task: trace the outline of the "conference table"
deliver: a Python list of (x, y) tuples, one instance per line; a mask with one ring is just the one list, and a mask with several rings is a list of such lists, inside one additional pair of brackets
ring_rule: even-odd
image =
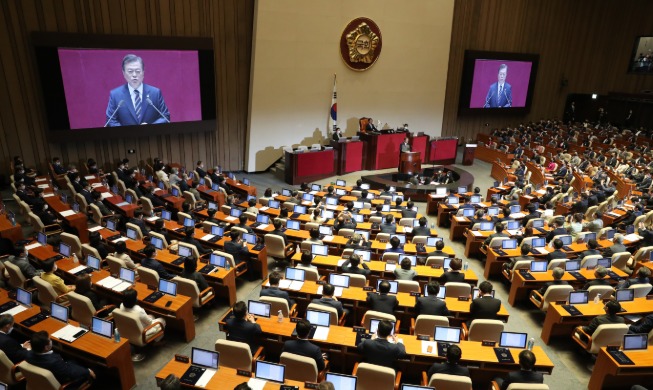
[[(21, 322), (41, 312), (40, 308), (36, 304), (31, 307), (15, 315), (15, 326), (28, 335), (36, 332), (45, 330), (50, 334), (56, 349), (60, 349), (64, 355), (83, 361), (92, 368), (100, 366), (115, 374), (120, 383), (120, 389), (127, 390), (133, 388), (136, 384), (136, 380), (132, 361), (130, 344), (126, 337), (117, 343), (112, 339), (88, 332), (71, 343), (57, 338), (58, 337), (51, 335), (66, 325), (62, 322), (49, 317), (42, 321), (29, 327), (23, 326)], [(6, 290), (0, 290), (0, 305), (11, 301)], [(69, 325), (80, 326), (77, 322), (69, 319)]]
[(606, 347), (601, 348), (599, 352), (589, 381), (588, 388), (590, 390), (623, 389), (628, 389), (633, 385), (637, 384), (645, 386), (650, 386), (653, 376), (653, 346), (649, 345), (647, 350), (643, 350), (623, 351), (625, 355), (633, 361), (634, 365), (625, 365), (618, 362), (608, 353)]
[(335, 152), (333, 148), (328, 149), (315, 151), (312, 150), (292, 152), (285, 151), (285, 182), (292, 185), (296, 185), (305, 182), (310, 182), (336, 175)]
[(332, 141), (331, 144), (335, 151), (336, 159), (336, 171), (337, 175), (343, 175), (348, 173), (362, 171), (365, 165), (365, 149), (366, 147), (365, 142), (357, 140), (356, 141), (349, 139), (343, 141), (342, 137), (340, 142)]
[(23, 238), (22, 226), (18, 223), (12, 224), (7, 217), (6, 214), (0, 214), (0, 237), (8, 239), (15, 243)]

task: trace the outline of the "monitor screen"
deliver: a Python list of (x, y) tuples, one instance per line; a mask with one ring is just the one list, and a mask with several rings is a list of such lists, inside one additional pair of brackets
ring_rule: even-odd
[(611, 229), (606, 232), (606, 238), (610, 240), (613, 239), (615, 234), (616, 234), (616, 230), (615, 229)]
[[(398, 282), (394, 280), (385, 280), (390, 283), (390, 289), (389, 293), (393, 294), (397, 294), (398, 292)], [(377, 282), (377, 285), (376, 290), (379, 291), (379, 287), (381, 283), (381, 282), (385, 281), (383, 279), (379, 279)]]
[(126, 231), (127, 236), (129, 239), (136, 240), (138, 239), (137, 233), (135, 229), (128, 227)]
[(255, 377), (258, 378), (271, 381), (283, 383), (285, 378), (285, 366), (280, 364), (276, 364), (258, 360), (256, 362), (255, 373)]
[[(171, 190), (171, 194), (176, 197), (179, 197), (179, 191), (178, 189), (173, 187)], [(127, 200), (127, 202), (131, 203), (131, 201)]]
[(635, 290), (633, 289), (618, 289), (615, 296), (617, 301), (620, 302), (629, 301), (633, 301), (634, 299), (634, 294)]
[(443, 262), (443, 269), (448, 270), (450, 267), (450, 265), (452, 258), (445, 258)]
[(227, 268), (227, 263), (228, 265), (227, 259), (226, 257), (213, 253), (212, 253), (210, 257), (209, 261), (211, 265), (223, 268)]
[[(480, 295), (480, 289), (475, 287), (474, 287), (472, 291), (472, 299), (475, 299), (479, 297)], [(494, 297), (495, 297), (495, 290), (492, 290), (491, 292), (491, 296)]]
[[(382, 320), (378, 319), (371, 319), (370, 322), (370, 327), (369, 332), (372, 334), (376, 334), (379, 325)], [(391, 335), (395, 333), (395, 323), (394, 321), (390, 321), (392, 325)]]
[(280, 208), (280, 202), (275, 200), (269, 200), (268, 202), (268, 206), (269, 208), (278, 209)]
[[(598, 259), (597, 265), (606, 268), (611, 268), (612, 264), (612, 259), (610, 258), (600, 258), (602, 259)], [(653, 253), (652, 251), (651, 253)]]
[(21, 304), (25, 306), (31, 307), (32, 300), (32, 296), (31, 292), (28, 291), (21, 288), (17, 288), (16, 291), (16, 300)]
[(517, 245), (517, 240), (515, 239), (511, 239), (507, 240), (503, 240), (502, 243), (502, 249), (516, 249)]
[(583, 304), (588, 303), (588, 291), (580, 290), (582, 291), (574, 291), (570, 292), (568, 300), (569, 300), (569, 304)]
[(541, 248), (545, 247), (546, 243), (546, 239), (544, 238), (536, 238), (532, 240), (531, 244), (533, 248)]
[(321, 191), (322, 187), (320, 185), (316, 184), (312, 184), (311, 186), (311, 190), (314, 191)]
[(323, 326), (327, 327), (330, 326), (330, 313), (325, 311), (312, 310), (308, 309), (310, 310), (306, 310), (306, 319), (313, 325)]
[(563, 235), (559, 237), (558, 238), (562, 241), (563, 245), (571, 245), (573, 240), (571, 235)]
[(475, 210), (471, 208), (466, 208), (462, 209), (462, 215), (465, 217), (473, 217), (475, 213)]
[(51, 316), (54, 318), (63, 322), (67, 322), (68, 320), (68, 309), (66, 306), (60, 305), (54, 302), (51, 302)]
[(437, 242), (442, 241), (443, 241), (443, 238), (441, 237), (428, 237), (427, 240), (427, 245), (432, 247), (436, 246)]
[(217, 236), (221, 237), (224, 236), (224, 228), (220, 226), (211, 226), (211, 234)]
[(479, 195), (472, 195), (470, 198), (470, 203), (481, 203), (482, 197)]
[(336, 206), (338, 203), (338, 199), (336, 198), (332, 198), (328, 197), (327, 199), (326, 197), (326, 204), (329, 205)]
[(417, 258), (415, 255), (401, 255), (400, 257), (403, 262), (403, 259), (409, 259), (411, 263), (411, 266), (414, 267), (416, 266)]
[(436, 326), (434, 329), (434, 340), (437, 342), (456, 343), (460, 343), (462, 330), (461, 328)]
[(250, 184), (250, 180), (246, 178), (243, 178), (242, 181), (243, 184), (247, 186), (251, 185)]
[(257, 214), (256, 221), (258, 223), (265, 224), (269, 224), (269, 216), (264, 214)]
[(489, 207), (487, 211), (488, 215), (491, 216), (495, 216), (499, 214), (499, 208), (497, 207)]
[(544, 222), (546, 222), (542, 219), (533, 219), (532, 222), (532, 227), (535, 228), (541, 228), (544, 226)]
[(522, 349), (526, 347), (527, 339), (527, 333), (502, 332), (500, 338), (500, 342), (498, 346), (506, 348), (522, 348)]
[(288, 229), (295, 230), (300, 230), (300, 222), (295, 220), (288, 220), (286, 226)]
[(257, 236), (254, 234), (248, 233), (244, 233), (242, 236), (243, 239), (249, 244), (255, 245), (257, 241)]
[(332, 273), (332, 274), (329, 275), (329, 283), (333, 285), (333, 286), (347, 288), (349, 287), (349, 282), (350, 276), (346, 275)]
[(284, 189), (286, 188), (282, 189), (281, 194), (282, 195), (288, 197), (292, 196), (292, 192), (288, 189)]
[(328, 246), (326, 245), (312, 244), (311, 249), (312, 254), (316, 255), (327, 256), (328, 254)]
[(302, 196), (302, 200), (306, 201), (311, 202), (313, 201), (314, 195), (313, 195), (309, 193), (304, 193)]
[[(218, 183), (213, 183), (211, 187), (213, 191), (219, 191), (220, 189), (220, 187)], [(189, 178), (193, 179), (192, 178), (192, 172), (189, 173)]]
[(505, 228), (508, 230), (514, 230), (519, 229), (521, 225), (519, 221), (507, 221)]
[(480, 225), (480, 230), (485, 231), (490, 231), (494, 229), (494, 223), (492, 222), (481, 222)]
[(71, 247), (68, 245), (64, 243), (60, 243), (59, 252), (62, 256), (66, 257), (70, 257), (71, 255)]
[(591, 240), (596, 240), (597, 236), (597, 234), (595, 233), (585, 233), (583, 237), (583, 239), (586, 243), (587, 242)]
[(184, 227), (194, 227), (195, 225), (195, 221), (191, 218), (185, 218), (183, 223)]
[(135, 273), (134, 271), (124, 267), (121, 267), (119, 275), (119, 278), (122, 280), (133, 284), (135, 280)]
[[(355, 230), (354, 234), (358, 234), (365, 238), (365, 239), (367, 242), (370, 238), (370, 232), (368, 231), (359, 230)], [(362, 217), (362, 216), (363, 215), (359, 216)]]
[(397, 237), (398, 238), (401, 245), (404, 245), (406, 241), (406, 236), (404, 235), (400, 235), (394, 234), (390, 236), (392, 237), (391, 238)]
[(190, 247), (183, 245), (178, 245), (178, 255), (181, 257), (188, 257), (192, 256), (192, 250)]
[(219, 352), (213, 351), (192, 347), (192, 351), (191, 362), (192, 364), (214, 369), (217, 369), (219, 364)]
[(321, 212), (321, 216), (326, 219), (328, 220), (334, 218), (334, 212), (331, 210), (322, 210)]
[(240, 215), (244, 212), (241, 209), (237, 208), (231, 208), (230, 212), (230, 216), (233, 217), (240, 217)]
[(623, 341), (623, 350), (646, 350), (648, 347), (647, 343), (648, 341), (648, 334), (625, 334)]
[(248, 312), (253, 315), (263, 317), (269, 318), (271, 311), (271, 303), (262, 302), (254, 300), (248, 300)]
[(355, 221), (359, 223), (363, 223), (364, 221), (364, 216), (359, 214), (352, 214), (352, 217)]
[(421, 386), (410, 384), (402, 384), (400, 390), (436, 390), (432, 387), (429, 387)]
[(93, 318), (92, 316), (91, 330), (93, 333), (109, 338), (113, 338), (113, 323), (94, 316)]
[(78, 212), (79, 212), (80, 208), (79, 205), (80, 204), (76, 202), (74, 203), (73, 203), (72, 207), (73, 211)]
[(88, 256), (87, 254), (86, 262), (87, 266), (97, 271), (98, 270), (100, 269), (100, 259), (99, 259), (94, 256), (89, 254)]
[(459, 204), (459, 200), (457, 196), (450, 196), (446, 199), (448, 199), (448, 204), (452, 205), (456, 205)]
[(546, 272), (547, 270), (548, 262), (546, 261), (532, 261), (530, 265), (530, 271), (533, 272)]
[(177, 283), (163, 279), (159, 279), (159, 291), (160, 291), (172, 296), (176, 296), (177, 294)]
[(380, 211), (385, 212), (390, 212), (391, 208), (389, 204), (385, 204), (383, 205), (382, 206), (382, 210)]
[(305, 271), (302, 269), (288, 267), (287, 269), (286, 267), (285, 278), (287, 279), (300, 281), (304, 281), (305, 279)]
[(171, 219), (171, 212), (167, 210), (162, 210), (161, 213), (161, 217), (163, 220), (170, 221)]
[(307, 209), (306, 206), (299, 205), (295, 205), (292, 212), (302, 214), (306, 214)]
[(346, 186), (346, 181), (344, 180), (339, 179), (337, 180), (336, 181), (336, 185), (339, 186), (343, 187)]
[(334, 390), (356, 390), (357, 382), (357, 377), (352, 375), (338, 374), (330, 372), (326, 372), (326, 381), (331, 382), (334, 386)]
[(338, 188), (338, 189), (335, 190), (336, 195), (341, 196), (342, 196), (346, 195), (346, 190)]
[(459, 186), (458, 189), (458, 193), (461, 194), (465, 194), (467, 191), (467, 187), (463, 186)]
[(42, 232), (38, 232), (37, 237), (37, 241), (42, 245), (46, 245), (47, 243), (47, 236)]
[(436, 190), (436, 195), (446, 195), (447, 191), (447, 188), (445, 187), (437, 187)]
[(364, 202), (360, 201), (354, 201), (353, 204), (354, 209), (362, 209), (364, 206)]
[(371, 260), (371, 251), (356, 249), (355, 251), (354, 249), (354, 254), (358, 255), (361, 259), (361, 261), (368, 262)]
[[(437, 298), (441, 299), (445, 299), (446, 297), (446, 286), (442, 285), (441, 285), (438, 292), (437, 297)], [(425, 296), (429, 296), (427, 287), (424, 290), (424, 294)]]
[(209, 201), (208, 204), (207, 209), (210, 210), (218, 210), (218, 204), (212, 201)]
[(578, 271), (580, 268), (581, 260), (577, 259), (575, 260), (567, 260), (565, 263), (565, 271), (571, 272), (574, 271)]
[(510, 212), (514, 214), (517, 213), (519, 213), (521, 210), (521, 206), (519, 205), (513, 205), (511, 206), (510, 207)]
[(369, 190), (370, 188), (370, 184), (368, 183), (364, 183), (360, 185), (361, 189), (364, 189)]
[(150, 238), (150, 242), (156, 249), (161, 250), (163, 249), (163, 240), (160, 238), (155, 236), (151, 236)]
[(329, 226), (325, 226), (321, 225), (320, 227), (319, 225), (319, 233), (327, 236), (332, 235), (333, 232), (331, 227)]

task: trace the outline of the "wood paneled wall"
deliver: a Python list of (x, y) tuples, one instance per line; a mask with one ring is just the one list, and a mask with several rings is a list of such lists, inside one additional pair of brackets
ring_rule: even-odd
[[(456, 0), (454, 12), (442, 135), (456, 135), (473, 140), (478, 132), (488, 131), (485, 124), (492, 128), (543, 118), (562, 117), (566, 96), (570, 93), (595, 93), (606, 95), (610, 92), (626, 92), (635, 93), (645, 89), (653, 90), (653, 76), (631, 75), (626, 73), (635, 38), (640, 35), (653, 35), (653, 1), (645, 0), (618, 1), (614, 0), (547, 0), (543, 1), (525, 0)], [(465, 49), (510, 52), (539, 53), (540, 59), (531, 112), (528, 116), (483, 115), (458, 117), (459, 95)], [(567, 87), (560, 86), (563, 78), (569, 81)]]
[[(190, 167), (200, 158), (208, 167), (219, 163), (226, 169), (239, 170), (243, 168), (246, 136), (254, 0), (2, 0), (0, 7), (0, 174), (8, 174), (10, 159), (15, 155), (22, 155), (28, 165), (34, 165), (42, 169), (49, 158), (59, 155), (65, 163), (78, 163), (91, 156), (101, 163), (112, 163), (127, 156), (133, 164), (146, 158), (158, 156), (169, 162), (179, 162)], [(37, 81), (37, 70), (28, 35), (33, 31), (99, 34), (123, 34), (127, 35), (212, 37), (214, 41), (217, 117), (215, 131), (182, 135), (176, 134), (138, 138), (68, 143), (48, 142), (43, 121), (40, 85)], [(127, 149), (136, 149), (136, 154), (127, 155)]]

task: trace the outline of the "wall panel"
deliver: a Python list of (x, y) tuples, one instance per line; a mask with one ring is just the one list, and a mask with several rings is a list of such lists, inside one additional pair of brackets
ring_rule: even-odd
[[(254, 0), (191, 0), (185, 1), (159, 0), (7, 0), (0, 2), (0, 105), (0, 174), (8, 174), (9, 161), (13, 155), (21, 154), (28, 164), (44, 169), (48, 160), (55, 155), (61, 157), (64, 162), (79, 163), (91, 156), (101, 163), (114, 163), (125, 156), (134, 163), (154, 156), (192, 166), (198, 158), (204, 160), (207, 166), (219, 164), (228, 169), (243, 169), (249, 86), (252, 31)], [(215, 130), (196, 134), (93, 141), (74, 143), (52, 143), (47, 141), (40, 88), (36, 76), (36, 67), (29, 36), (32, 31), (98, 34), (126, 34), (156, 36), (187, 36), (210, 37), (214, 38), (217, 118)], [(136, 155), (126, 155), (129, 148), (136, 149)]]

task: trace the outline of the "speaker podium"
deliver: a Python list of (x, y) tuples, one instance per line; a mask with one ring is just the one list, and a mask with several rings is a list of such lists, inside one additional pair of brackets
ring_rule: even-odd
[(421, 172), (421, 156), (420, 152), (402, 152), (400, 156), (400, 163), (399, 172), (403, 174), (408, 174), (413, 175)]
[(473, 165), (475, 156), (475, 153), (477, 146), (476, 144), (466, 144), (463, 151), (463, 158), (462, 165), (468, 166), (469, 165)]

